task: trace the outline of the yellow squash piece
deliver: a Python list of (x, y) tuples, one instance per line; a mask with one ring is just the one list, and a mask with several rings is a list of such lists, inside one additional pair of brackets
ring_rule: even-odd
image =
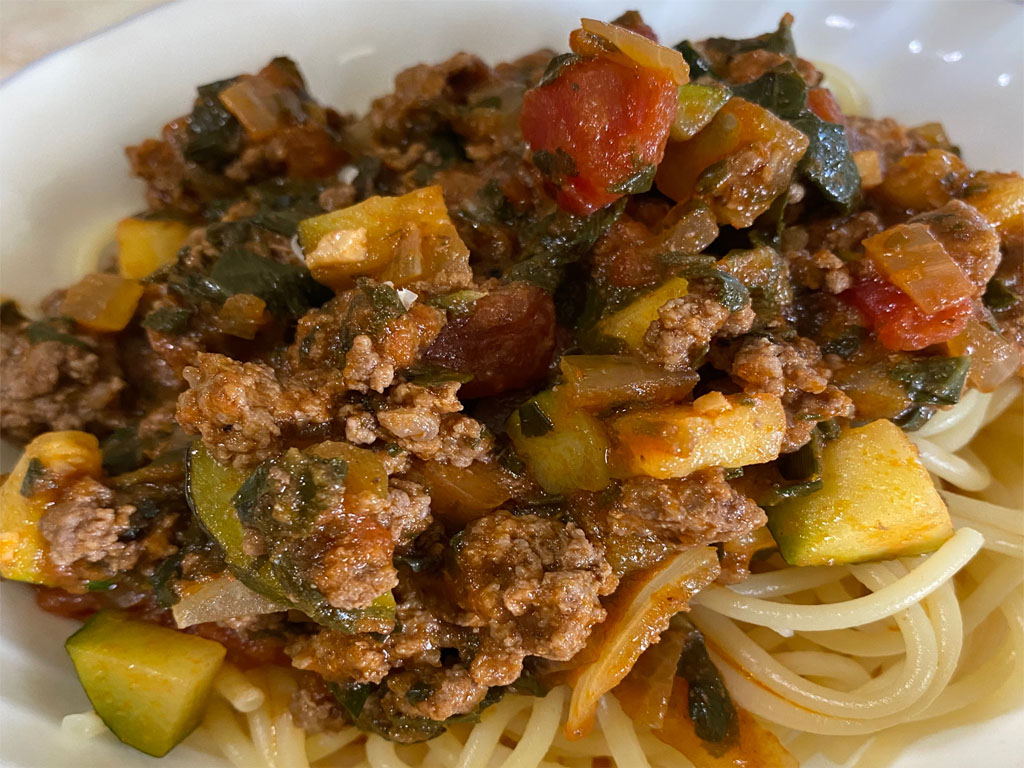
[[(41, 478), (54, 477), (66, 478), (70, 475), (97, 476), (101, 473), (101, 454), (96, 436), (81, 431), (60, 431), (41, 434), (29, 443), (14, 469), (0, 488), (0, 574), (8, 579), (53, 586), (53, 576), (48, 572), (46, 556), (47, 545), (38, 528), (39, 521), (49, 505), (54, 501), (55, 491), (44, 483), (37, 483), (33, 493), (32, 482), (26, 483), (26, 472), (42, 473)], [(23, 495), (23, 490), (31, 495)]]
[(328, 441), (312, 446), (308, 451), (312, 455), (328, 459), (340, 459), (345, 461), (348, 467), (345, 479), (346, 495), (360, 495), (366, 491), (382, 498), (388, 495), (388, 474), (384, 460), (378, 452), (344, 442)]
[(61, 306), (62, 313), (85, 327), (95, 331), (112, 332), (123, 330), (132, 319), (143, 292), (143, 287), (138, 281), (111, 274), (94, 273), (88, 275), (67, 290)]
[(507, 424), (507, 430), (518, 454), (528, 466), (532, 475), (546, 492), (560, 494), (576, 490), (600, 491), (610, 483), (608, 459), (610, 445), (601, 423), (591, 415), (577, 408), (558, 390), (547, 390), (534, 397), (512, 414)]
[(788, 500), (770, 509), (768, 526), (786, 562), (798, 566), (853, 563), (913, 555), (934, 550), (953, 534), (953, 529), (948, 512), (909, 438), (894, 423), (883, 419), (841, 433), (837, 439), (826, 444), (821, 455), (822, 488), (813, 494)]
[(719, 466), (732, 468), (771, 461), (778, 457), (786, 427), (786, 417), (780, 400), (775, 394), (725, 395), (713, 391), (696, 400), (692, 404), (635, 410), (613, 420), (610, 424), (616, 446), (616, 466), (626, 476), (644, 475), (659, 478), (681, 478), (701, 469)]
[[(715, 113), (713, 119), (690, 140), (678, 142), (670, 140), (654, 180), (660, 191), (677, 202), (685, 202), (696, 196), (704, 198), (713, 210), (719, 223), (739, 228), (749, 227), (788, 186), (796, 165), (808, 147), (809, 140), (802, 132), (762, 107), (734, 96)], [(742, 156), (744, 161), (731, 168), (731, 160)]]
[(597, 333), (604, 336), (613, 337), (625, 342), (632, 350), (639, 350), (643, 345), (644, 337), (651, 323), (658, 319), (660, 308), (670, 300), (683, 297), (687, 292), (687, 282), (684, 278), (673, 277), (652, 291), (634, 300), (630, 304), (601, 320), (594, 328)]
[(882, 183), (875, 191), (894, 207), (917, 211), (925, 211), (938, 208), (949, 202), (968, 178), (970, 171), (960, 158), (950, 152), (940, 149), (931, 149), (926, 152), (906, 155), (887, 168)]
[(146, 277), (160, 267), (174, 262), (179, 251), (191, 230), (188, 224), (172, 220), (149, 220), (134, 218), (126, 218), (118, 223), (116, 233), (119, 269), (122, 277), (140, 279)]
[(157, 757), (163, 756), (193, 730), (201, 720), (214, 679), (223, 662), (226, 648), (214, 641), (129, 618), (119, 612), (103, 611), (92, 618), (77, 632), (68, 639), (65, 646), (73, 662), (81, 682), (96, 712), (121, 741), (147, 754)]
[(978, 172), (973, 175), (966, 187), (967, 194), (963, 201), (975, 207), (998, 231), (1006, 241), (1015, 241), (1018, 245), (1024, 238), (1024, 179), (1017, 173)]
[(400, 197), (372, 197), (358, 204), (302, 221), (297, 229), (309, 270), (317, 280), (337, 290), (349, 289), (357, 276), (370, 276), (400, 286), (467, 268), (469, 253), (449, 217), (440, 186), (420, 188)]

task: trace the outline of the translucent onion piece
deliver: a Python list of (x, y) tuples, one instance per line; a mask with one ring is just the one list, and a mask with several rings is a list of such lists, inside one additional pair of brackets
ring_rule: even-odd
[(621, 27), (592, 19), (583, 18), (580, 24), (585, 31), (603, 38), (613, 44), (626, 56), (641, 66), (667, 71), (677, 85), (683, 85), (689, 81), (689, 68), (682, 56), (678, 51), (661, 45), (641, 35)]
[[(583, 736), (591, 727), (599, 699), (625, 677), (641, 654), (667, 627), (671, 616), (686, 608), (690, 599), (718, 576), (719, 566), (716, 551), (713, 547), (697, 547), (680, 553), (670, 558), (662, 565), (639, 574), (634, 581), (624, 583), (615, 595), (621, 602), (610, 609), (612, 615), (591, 638), (591, 643), (583, 653), (594, 648), (596, 658), (583, 666), (573, 687), (565, 733), (568, 738)], [(616, 611), (622, 605), (624, 610)]]
[(888, 280), (907, 293), (924, 312), (934, 314), (973, 294), (973, 286), (961, 269), (923, 223), (897, 225), (863, 241), (865, 250)]
[(263, 78), (248, 76), (239, 78), (237, 82), (224, 89), (219, 95), (219, 99), (227, 110), (236, 117), (250, 137), (257, 140), (267, 137), (280, 128), (282, 123), (282, 112), (278, 97), (281, 89)]
[(287, 608), (260, 595), (251, 590), (232, 576), (224, 575), (200, 585), (194, 589), (188, 590), (179, 602), (171, 608), (177, 627), (184, 628), (196, 624), (243, 616), (272, 613), (287, 610)]
[(963, 333), (947, 342), (949, 353), (954, 356), (969, 355), (971, 360), (968, 378), (971, 385), (983, 392), (993, 392), (1021, 366), (1020, 356), (1015, 346), (1006, 340), (998, 333), (976, 319), (970, 319)]

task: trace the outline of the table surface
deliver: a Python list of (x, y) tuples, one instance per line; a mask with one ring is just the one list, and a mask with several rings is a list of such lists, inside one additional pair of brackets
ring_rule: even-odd
[(5, 78), (34, 61), (128, 18), (162, 3), (167, 0), (0, 0), (0, 78)]

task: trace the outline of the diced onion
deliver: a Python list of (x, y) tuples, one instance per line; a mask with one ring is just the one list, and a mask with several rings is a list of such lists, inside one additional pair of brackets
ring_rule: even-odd
[(173, 606), (172, 613), (179, 629), (197, 624), (242, 616), (272, 613), (287, 610), (287, 608), (252, 591), (232, 576), (224, 575), (204, 583), (192, 590), (187, 591), (179, 602)]
[(94, 710), (82, 713), (69, 714), (62, 719), (61, 728), (62, 732), (76, 739), (91, 739), (104, 732), (108, 728)]
[(219, 93), (219, 99), (224, 106), (241, 124), (251, 139), (258, 140), (268, 137), (287, 123), (289, 117), (300, 118), (302, 113), (301, 106), (295, 93), (274, 83), (265, 77), (243, 76)]
[(974, 288), (960, 267), (949, 255), (943, 246), (922, 223), (897, 225), (863, 241), (865, 250), (888, 280), (904, 291), (925, 313), (934, 314), (973, 294)]
[(968, 376), (970, 383), (981, 392), (993, 392), (1021, 366), (1021, 359), (1016, 347), (982, 322), (973, 318), (970, 319), (964, 332), (947, 343), (948, 349), (951, 355), (970, 355), (971, 361)]
[(623, 600), (623, 593), (632, 595), (624, 612), (606, 622), (600, 637), (601, 642), (597, 658), (583, 668), (574, 685), (565, 730), (568, 738), (578, 738), (590, 729), (600, 697), (613, 688), (627, 675), (640, 655), (667, 627), (671, 616), (686, 608), (689, 600), (718, 576), (720, 568), (714, 547), (697, 547), (680, 552), (660, 566), (638, 575), (637, 581), (620, 587), (616, 597)]
[(587, 32), (598, 36), (610, 42), (629, 58), (641, 66), (667, 71), (678, 86), (689, 82), (689, 68), (682, 56), (678, 51), (661, 45), (641, 35), (619, 26), (585, 18), (580, 20), (582, 28)]
[(863, 189), (870, 189), (878, 186), (882, 183), (883, 179), (881, 160), (879, 152), (875, 150), (864, 150), (862, 151), (854, 152), (852, 156), (861, 179), (861, 185)]

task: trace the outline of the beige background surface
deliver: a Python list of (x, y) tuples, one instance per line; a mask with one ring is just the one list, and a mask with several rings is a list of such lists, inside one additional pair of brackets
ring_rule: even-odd
[(0, 78), (5, 78), (31, 62), (138, 13), (160, 4), (167, 0), (0, 0)]

